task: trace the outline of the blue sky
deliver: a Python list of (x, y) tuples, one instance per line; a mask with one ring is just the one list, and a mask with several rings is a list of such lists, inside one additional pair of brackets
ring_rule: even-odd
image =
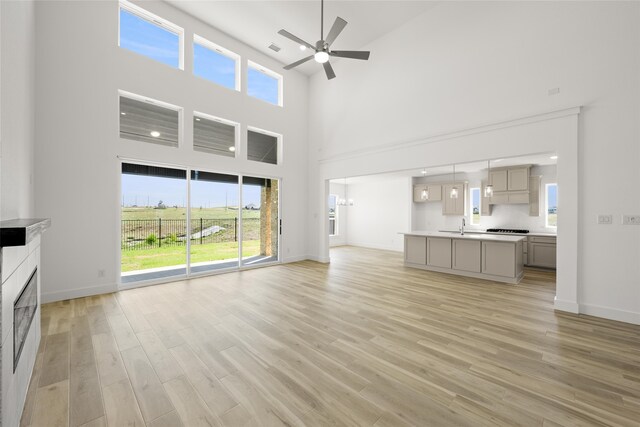
[(179, 36), (157, 26), (122, 9), (120, 11), (120, 46), (151, 58), (176, 68), (179, 66)]
[(557, 208), (557, 185), (554, 184), (547, 187), (548, 189), (548, 207), (551, 208)]
[[(179, 68), (179, 47), (180, 39), (178, 35), (149, 22), (121, 8), (120, 13), (120, 46), (176, 68)], [(194, 43), (194, 75), (204, 78), (231, 89), (235, 89), (235, 64), (234, 60), (200, 45)], [(278, 104), (278, 80), (255, 69), (249, 68), (247, 93), (251, 96), (258, 98), (273, 104)]]
[(278, 80), (259, 71), (252, 68), (248, 68), (248, 84), (247, 91), (248, 95), (258, 98), (273, 104), (278, 104)]
[[(186, 180), (135, 175), (122, 174), (122, 192), (121, 201), (126, 206), (131, 206), (135, 204), (139, 206), (156, 206), (161, 199), (166, 206), (186, 206)], [(224, 207), (228, 199), (228, 206), (238, 206), (238, 184), (220, 183), (192, 180), (191, 185), (192, 208), (207, 207)], [(243, 205), (245, 206), (251, 203), (260, 206), (260, 200), (261, 186), (245, 185), (243, 195)]]
[(472, 191), (472, 206), (476, 207), (476, 205), (479, 209), (480, 205), (480, 191), (479, 189), (476, 191)]
[(194, 75), (210, 80), (230, 89), (235, 89), (235, 61), (232, 59), (200, 45), (194, 43)]

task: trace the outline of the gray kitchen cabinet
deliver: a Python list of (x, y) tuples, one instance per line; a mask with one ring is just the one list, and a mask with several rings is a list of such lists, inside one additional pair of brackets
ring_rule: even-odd
[[(463, 216), (465, 213), (465, 208), (464, 210), (466, 195), (466, 185), (463, 183), (457, 183), (455, 184), (452, 183), (443, 185), (443, 194), (442, 215), (456, 215)], [(450, 198), (450, 192), (455, 185), (458, 189), (458, 198)]]
[(492, 197), (486, 197), (485, 194), (485, 189), (487, 184), (486, 181), (482, 181), (481, 186), (481, 216), (491, 216), (492, 211), (491, 198)]
[[(420, 203), (434, 201), (438, 201), (442, 200), (442, 184), (415, 184), (413, 187), (413, 202)], [(428, 198), (425, 200), (422, 199), (422, 190), (427, 189), (428, 194)]]
[(529, 216), (540, 216), (540, 190), (541, 176), (529, 176)]
[(441, 201), (442, 199), (442, 185), (438, 184), (429, 184), (427, 185), (429, 197), (429, 201)]
[(451, 239), (445, 238), (427, 237), (427, 260), (426, 264), (429, 266), (444, 268), (452, 268), (452, 243)]
[(405, 261), (408, 263), (424, 265), (426, 264), (427, 250), (427, 238), (419, 236), (405, 236)]
[(490, 175), (490, 182), (493, 186), (493, 192), (500, 191), (508, 191), (508, 176), (506, 168), (501, 170), (497, 169), (499, 170), (491, 170)]
[(507, 191), (529, 191), (529, 165), (524, 167), (520, 167), (512, 168), (507, 169)]
[(417, 184), (413, 186), (413, 201), (417, 203), (418, 203), (426, 202), (427, 201), (422, 199), (422, 192), (426, 187), (426, 185), (421, 184)]
[(481, 273), (481, 241), (474, 241), (454, 239), (453, 242), (453, 252), (452, 269), (457, 270)]
[[(518, 250), (522, 251), (521, 247), (514, 250), (515, 245), (507, 243), (497, 242), (490, 242), (484, 241), (482, 244), (482, 252), (481, 269), (482, 273), (497, 276), (513, 277), (517, 274), (515, 270), (516, 264), (516, 251)], [(520, 257), (522, 254), (520, 251)]]
[(549, 268), (556, 268), (556, 254), (557, 246), (555, 237), (529, 236), (528, 243), (527, 264), (531, 266)]
[(490, 173), (490, 179), (493, 186), (493, 194), (489, 202), (491, 204), (526, 204), (530, 203), (530, 197), (529, 193), (530, 185), (530, 165), (523, 165), (496, 169), (492, 169)]

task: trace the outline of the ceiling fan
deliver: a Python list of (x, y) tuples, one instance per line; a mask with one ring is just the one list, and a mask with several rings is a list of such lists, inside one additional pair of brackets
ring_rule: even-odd
[(330, 47), (348, 23), (344, 19), (337, 17), (326, 38), (324, 38), (323, 22), (324, 20), (324, 0), (321, 0), (321, 38), (316, 42), (315, 46), (305, 41), (283, 29), (277, 32), (281, 35), (299, 44), (302, 50), (307, 48), (312, 49), (315, 53), (311, 55), (284, 67), (284, 69), (289, 70), (312, 59), (323, 65), (327, 78), (332, 79), (336, 77), (335, 73), (329, 61), (330, 56), (355, 59), (364, 60), (368, 60), (370, 53), (369, 51), (358, 51), (330, 50)]

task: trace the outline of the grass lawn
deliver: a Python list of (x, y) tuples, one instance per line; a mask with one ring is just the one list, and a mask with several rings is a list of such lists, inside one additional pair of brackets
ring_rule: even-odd
[(551, 226), (557, 226), (557, 213), (549, 213), (548, 216), (548, 225)]
[[(162, 247), (142, 250), (123, 250), (122, 255), (121, 264), (122, 272), (127, 272), (137, 270), (165, 267), (176, 265), (184, 265), (186, 262), (186, 246), (166, 246)], [(233, 258), (237, 258), (238, 248), (238, 242), (224, 242), (191, 246), (191, 262), (194, 263), (210, 261), (215, 261)], [(243, 257), (260, 255), (260, 240), (243, 241)]]

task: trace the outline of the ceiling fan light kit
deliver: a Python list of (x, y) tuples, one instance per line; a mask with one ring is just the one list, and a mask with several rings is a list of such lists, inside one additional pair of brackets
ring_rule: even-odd
[(301, 50), (308, 48), (314, 51), (315, 53), (284, 67), (284, 69), (289, 70), (312, 59), (323, 65), (327, 78), (332, 79), (336, 77), (335, 73), (329, 61), (331, 56), (337, 57), (364, 60), (368, 60), (370, 53), (369, 51), (331, 51), (330, 47), (338, 36), (347, 25), (347, 21), (337, 16), (325, 40), (324, 35), (323, 25), (324, 17), (324, 1), (321, 0), (321, 38), (317, 41), (315, 46), (305, 41), (283, 29), (277, 33), (293, 41), (299, 45)]

